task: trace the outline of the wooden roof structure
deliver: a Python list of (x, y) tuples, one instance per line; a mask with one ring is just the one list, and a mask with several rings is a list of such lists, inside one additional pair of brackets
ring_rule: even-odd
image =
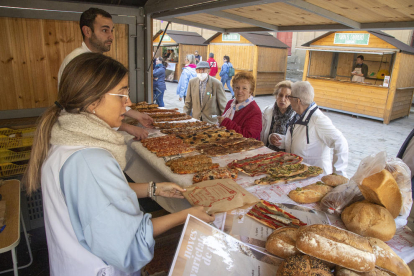
[[(205, 45), (205, 39), (199, 34), (195, 32), (178, 31), (168, 30), (167, 29), (166, 34), (176, 43), (172, 43), (176, 45), (180, 44), (189, 45)], [(154, 35), (153, 40), (154, 40), (164, 32), (164, 30), (160, 30)]]
[(372, 0), (368, 1), (352, 0), (264, 0), (171, 0), (148, 0), (144, 7), (147, 15), (152, 15), (152, 18), (223, 32), (262, 32), (275, 31), (280, 32), (303, 31), (359, 30), (414, 29), (414, 6), (411, 0)]
[[(241, 35), (250, 42), (255, 45), (264, 47), (277, 48), (287, 49), (289, 46), (273, 36), (267, 33), (242, 33)], [(205, 43), (208, 44), (214, 39), (223, 33), (218, 32), (207, 40), (206, 39)]]

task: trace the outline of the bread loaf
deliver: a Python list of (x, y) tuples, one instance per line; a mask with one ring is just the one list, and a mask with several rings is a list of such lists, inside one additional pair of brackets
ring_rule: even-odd
[(290, 257), (280, 265), (276, 275), (279, 276), (304, 276), (313, 275), (324, 276), (333, 275), (330, 270), (322, 261), (307, 255), (296, 255)]
[(364, 179), (359, 187), (360, 191), (368, 201), (374, 203), (381, 205), (388, 209), (393, 217), (396, 218), (400, 212), (402, 205), (402, 196), (398, 186), (394, 178), (390, 172), (384, 169), (380, 172), (370, 176)]
[(333, 189), (333, 188), (319, 181), (317, 183), (306, 186), (302, 188), (296, 188), (296, 189), (289, 192), (289, 197), (293, 200), (298, 203), (313, 203), (318, 202), (329, 192)]
[(296, 248), (296, 241), (298, 230), (298, 228), (292, 227), (283, 227), (274, 231), (268, 238), (266, 242), (266, 249), (268, 252), (284, 259), (294, 255), (301, 254)]
[(387, 244), (380, 240), (375, 238), (368, 238), (369, 242), (371, 245), (376, 256), (376, 266), (399, 276), (412, 276), (411, 269), (407, 265)]
[(368, 237), (372, 237), (380, 239), (383, 241), (387, 241), (391, 239), (394, 235), (396, 231), (396, 225), (394, 220), (392, 216), (389, 211), (385, 208), (379, 205), (367, 202), (356, 202), (345, 208), (341, 215), (342, 220), (347, 228), (349, 230), (363, 236)]
[(337, 267), (335, 270), (335, 276), (391, 276), (391, 275), (384, 271), (380, 270), (376, 268), (372, 271), (368, 272), (357, 272), (341, 267)]
[(332, 174), (324, 176), (321, 179), (325, 184), (334, 187), (347, 183), (349, 180), (349, 179), (341, 175), (338, 175), (334, 173), (332, 173)]
[(373, 270), (375, 266), (375, 261), (376, 259), (371, 246), (366, 238), (356, 234), (333, 226), (316, 224), (317, 225), (304, 226), (300, 226), (296, 244), (297, 249), (303, 253), (356, 271), (365, 272)]

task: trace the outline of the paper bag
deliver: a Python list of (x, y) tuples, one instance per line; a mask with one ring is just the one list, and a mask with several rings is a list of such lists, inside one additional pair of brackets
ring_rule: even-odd
[(208, 213), (211, 214), (219, 212), (224, 212), (238, 208), (239, 208), (247, 204), (251, 204), (260, 201), (257, 197), (253, 195), (240, 186), (232, 179), (218, 179), (214, 180), (204, 181), (188, 187), (186, 188), (186, 192), (183, 193), (184, 197), (189, 201), (192, 206), (203, 206)]

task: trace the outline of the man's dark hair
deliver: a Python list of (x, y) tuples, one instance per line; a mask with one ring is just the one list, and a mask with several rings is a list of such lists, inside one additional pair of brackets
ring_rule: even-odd
[(98, 16), (96, 15), (100, 15), (107, 18), (111, 18), (112, 20), (112, 16), (107, 12), (101, 9), (97, 8), (89, 8), (89, 9), (83, 12), (80, 18), (80, 27), (83, 39), (85, 38), (85, 36), (82, 30), (83, 25), (84, 26), (88, 26), (94, 33), (94, 26), (93, 26), (95, 19)]
[(362, 60), (364, 60), (364, 56), (363, 55), (360, 55), (356, 57), (359, 58)]
[(214, 58), (214, 53), (210, 53), (209, 56), (209, 58)]
[(229, 56), (224, 56), (224, 60), (225, 59), (228, 61), (226, 62), (230, 62), (230, 60)]

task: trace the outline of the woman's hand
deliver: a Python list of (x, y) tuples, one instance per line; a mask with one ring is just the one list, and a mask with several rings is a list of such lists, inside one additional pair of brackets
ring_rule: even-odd
[(153, 125), (153, 120), (149, 115), (139, 112), (139, 114), (137, 118), (137, 119), (144, 127), (149, 128), (153, 128), (152, 123)]
[(217, 118), (220, 125), (222, 122), (225, 118), (226, 117), (221, 116), (217, 116)]
[(282, 139), (279, 135), (275, 134), (271, 134), (270, 137), (270, 143), (275, 146), (278, 147), (280, 147), (282, 143), (281, 141)]
[(213, 215), (208, 215), (205, 210), (203, 206), (196, 206), (191, 208), (183, 210), (182, 212), (187, 212), (187, 213), (200, 219), (207, 223), (210, 223), (214, 221), (215, 220), (215, 216)]
[(163, 183), (156, 183), (157, 188), (156, 189), (155, 195), (158, 196), (174, 198), (184, 198), (184, 196), (182, 194), (182, 192), (187, 191), (178, 185), (174, 183), (166, 182)]
[(179, 101), (182, 101), (182, 97), (179, 97)]

